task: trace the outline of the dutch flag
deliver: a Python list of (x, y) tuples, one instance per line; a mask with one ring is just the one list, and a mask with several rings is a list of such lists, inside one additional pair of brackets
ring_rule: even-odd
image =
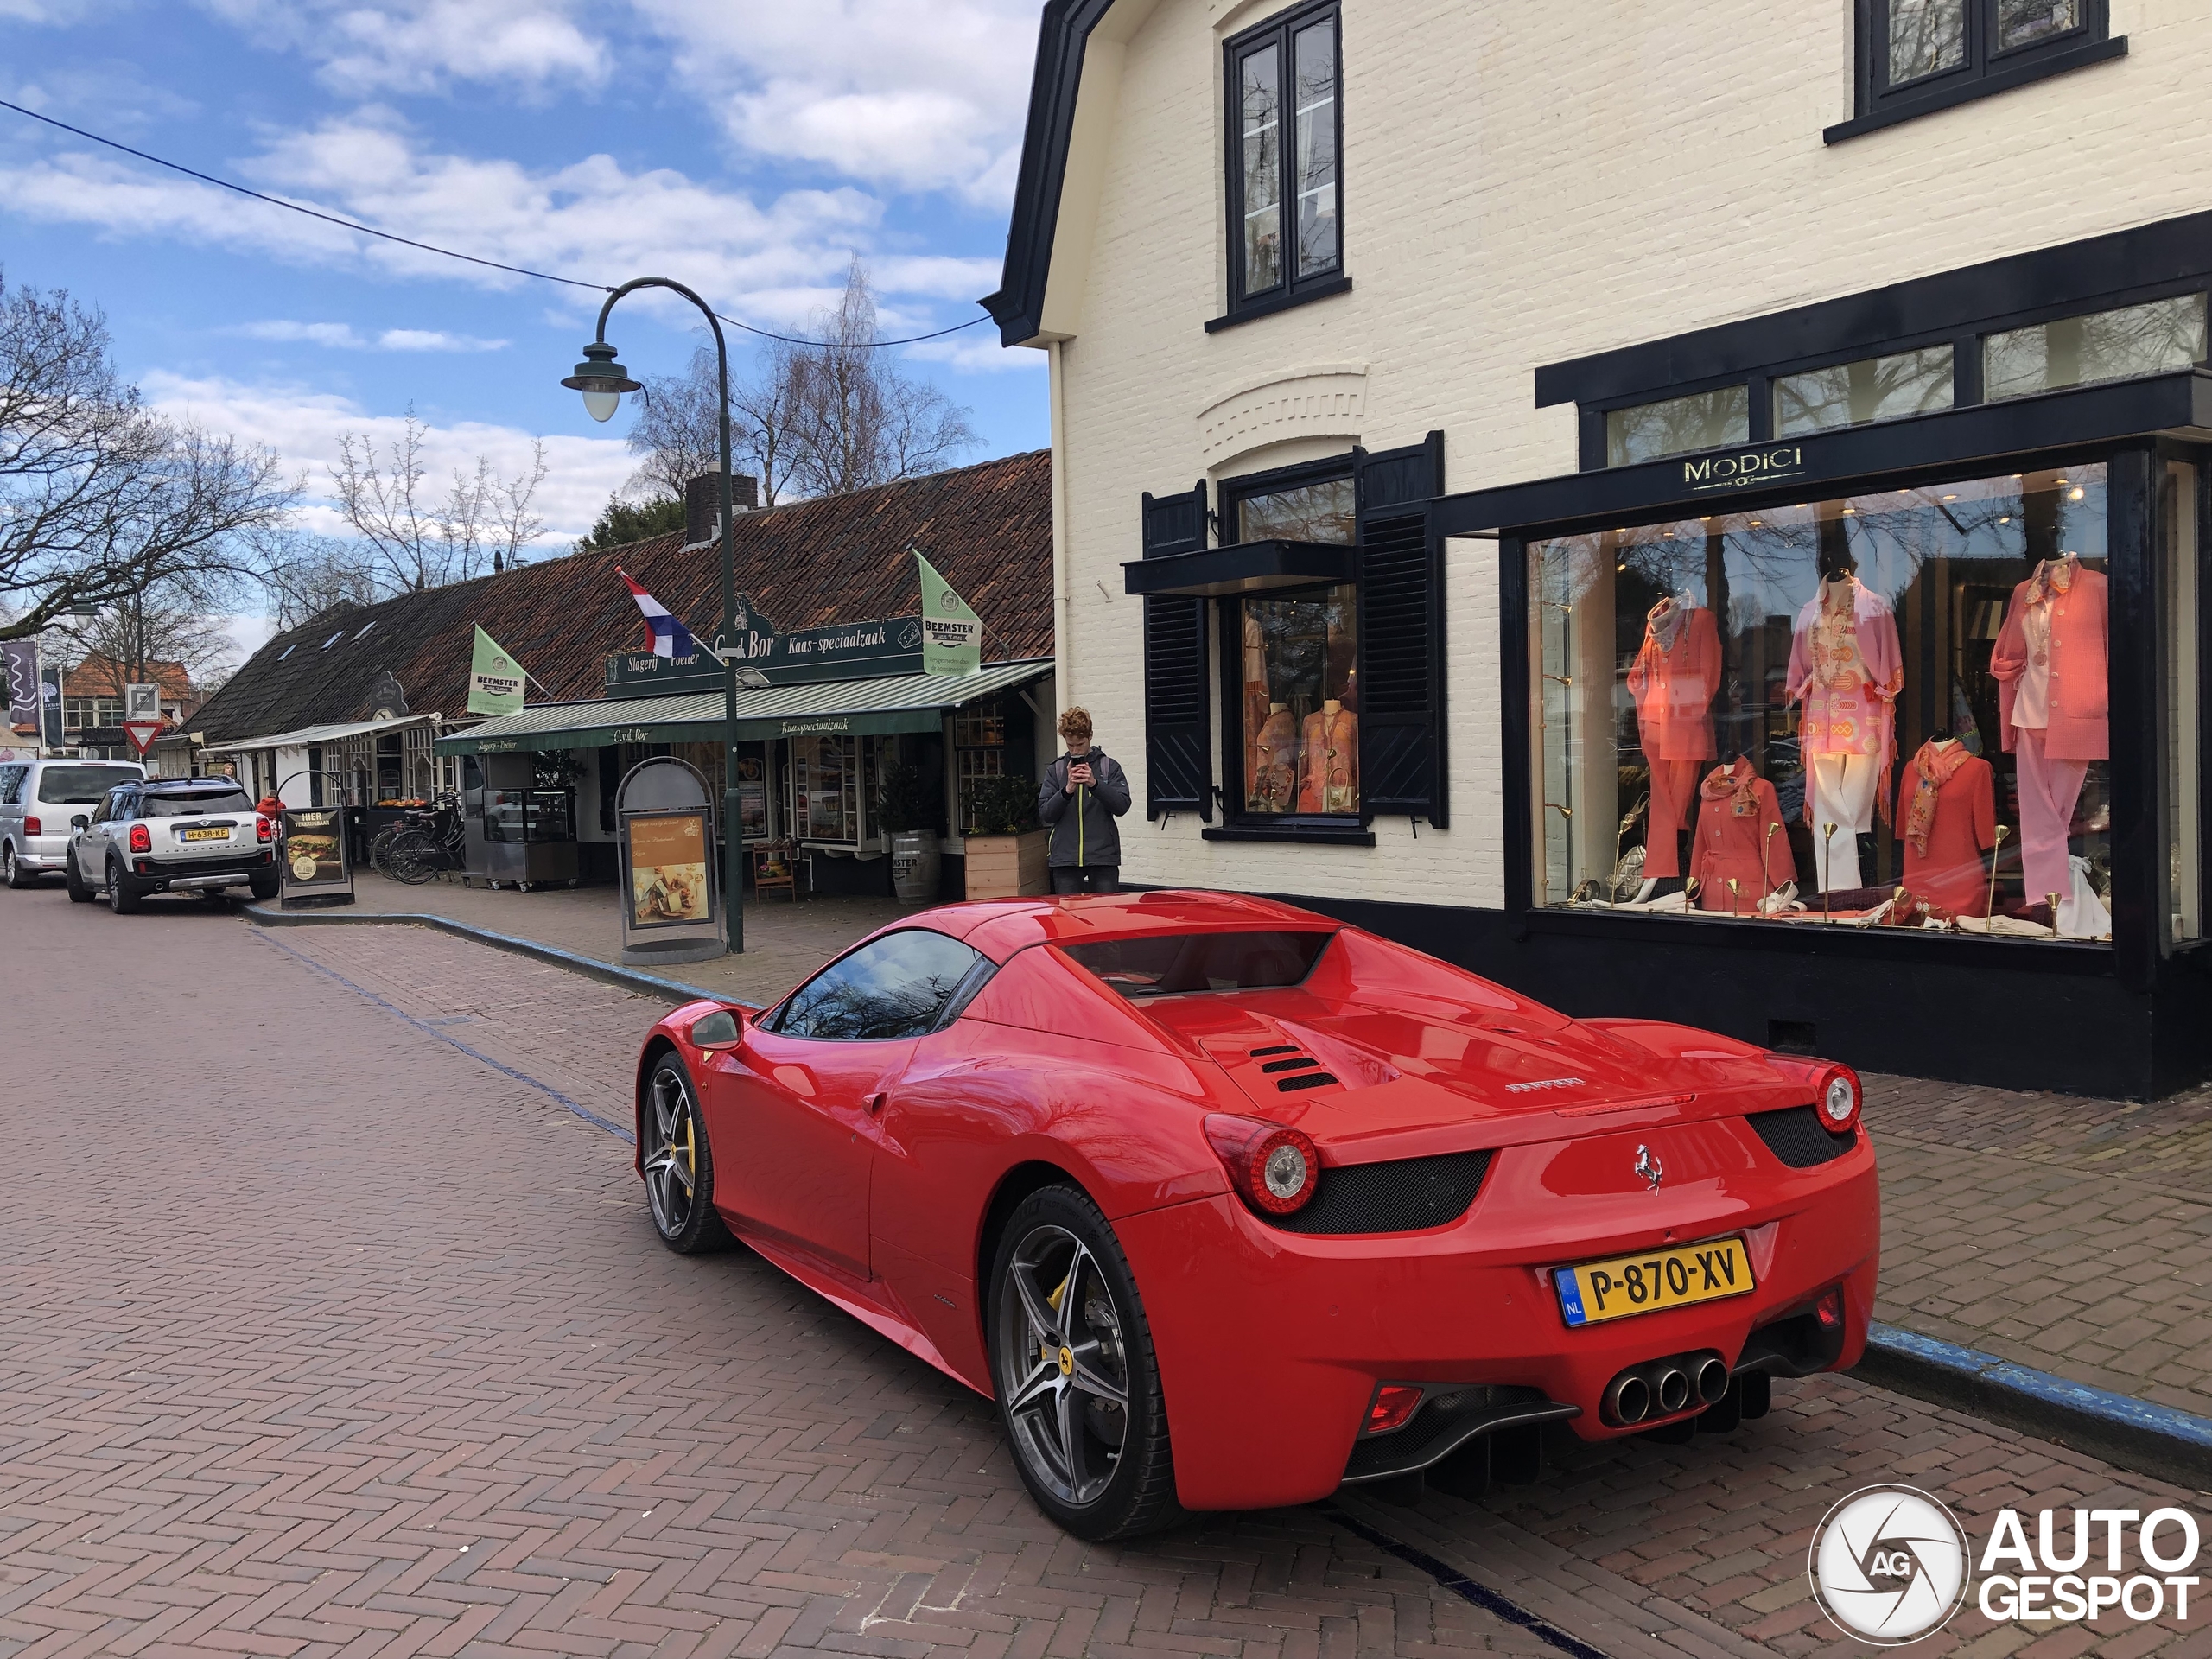
[(623, 577), (644, 617), (652, 637), (653, 655), (669, 658), (685, 658), (696, 655), (698, 648), (686, 625), (619, 567), (616, 573)]

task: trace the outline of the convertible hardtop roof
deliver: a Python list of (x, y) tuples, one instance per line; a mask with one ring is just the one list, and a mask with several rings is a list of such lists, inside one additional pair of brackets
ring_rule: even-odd
[(1166, 890), (1135, 893), (987, 900), (943, 906), (915, 919), (921, 925), (961, 939), (1001, 963), (1014, 952), (1033, 944), (1085, 943), (1111, 938), (1206, 931), (1336, 931), (1344, 925), (1334, 919), (1274, 900), (1246, 895), (1194, 890)]

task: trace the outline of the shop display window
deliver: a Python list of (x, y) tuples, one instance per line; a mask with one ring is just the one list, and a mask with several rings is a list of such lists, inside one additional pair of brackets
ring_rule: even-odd
[(1242, 496), (1236, 503), (1237, 540), (1244, 543), (1275, 539), (1343, 545), (1352, 544), (1356, 533), (1356, 486), (1349, 473), (1344, 476), (1293, 485)]
[[(2030, 941), (2109, 939), (2112, 866), (2105, 470), (2089, 464), (1622, 528), (1529, 543), (1535, 900), (1541, 906), (1728, 918), (1795, 926), (1852, 925), (1999, 935)], [(2194, 523), (2194, 474), (2168, 480), (2173, 524)], [(2178, 866), (2196, 867), (2195, 825), (2171, 823)], [(2190, 704), (2195, 664), (2177, 652), (2174, 708)], [(2194, 727), (2175, 714), (2174, 741), (2194, 748)], [(2196, 925), (2193, 883), (2177, 930)], [(2168, 615), (2195, 616), (2192, 591)]]
[(2170, 919), (2169, 943), (2177, 944), (2202, 937), (2203, 854), (2200, 824), (2202, 748), (2199, 690), (2202, 682), (2200, 632), (2182, 620), (2200, 616), (2198, 468), (2186, 462), (2171, 461), (2165, 465), (2159, 496), (2168, 556), (2162, 613), (2171, 620), (2164, 678)]
[(1739, 385), (1605, 412), (1607, 466), (1618, 467), (1748, 442), (1750, 432), (1750, 399), (1748, 385)]
[(1773, 384), (1775, 430), (1779, 436), (1792, 436), (1947, 410), (1954, 404), (1954, 353), (1949, 344), (1777, 377)]
[(1991, 401), (2095, 383), (2186, 369), (2207, 357), (2206, 296), (2196, 293), (2099, 313), (2065, 318), (1989, 335), (1984, 341), (1985, 396)]
[(851, 735), (815, 734), (794, 738), (791, 742), (791, 777), (793, 818), (800, 841), (834, 845), (857, 845), (864, 836), (861, 804), (865, 795), (861, 741)]
[(1007, 723), (1002, 702), (995, 700), (957, 709), (953, 716), (957, 798), (963, 804), (963, 834), (974, 834), (981, 831), (980, 803), (975, 789), (978, 783), (1006, 775)]
[(1243, 807), (1248, 815), (1351, 815), (1360, 813), (1357, 677), (1357, 588), (1344, 583), (1288, 597), (1248, 597), (1237, 601), (1243, 645), (1241, 696)]

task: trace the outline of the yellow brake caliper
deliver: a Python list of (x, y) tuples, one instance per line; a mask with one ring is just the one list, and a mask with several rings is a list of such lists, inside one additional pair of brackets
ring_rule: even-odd
[[(1056, 1313), (1060, 1311), (1061, 1302), (1068, 1289), (1072, 1278), (1072, 1272), (1047, 1299), (1048, 1304)], [(1040, 1363), (1060, 1363), (1060, 1357), (1049, 1343), (1039, 1344)], [(1064, 1364), (1064, 1371), (1071, 1368)]]

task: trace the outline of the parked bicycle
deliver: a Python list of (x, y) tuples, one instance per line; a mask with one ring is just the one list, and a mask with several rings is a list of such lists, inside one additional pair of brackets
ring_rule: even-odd
[(400, 821), (380, 832), (369, 849), (372, 867), (388, 878), (405, 885), (421, 885), (444, 873), (464, 869), (465, 832), (456, 796), (440, 795), (434, 807), (406, 810)]

